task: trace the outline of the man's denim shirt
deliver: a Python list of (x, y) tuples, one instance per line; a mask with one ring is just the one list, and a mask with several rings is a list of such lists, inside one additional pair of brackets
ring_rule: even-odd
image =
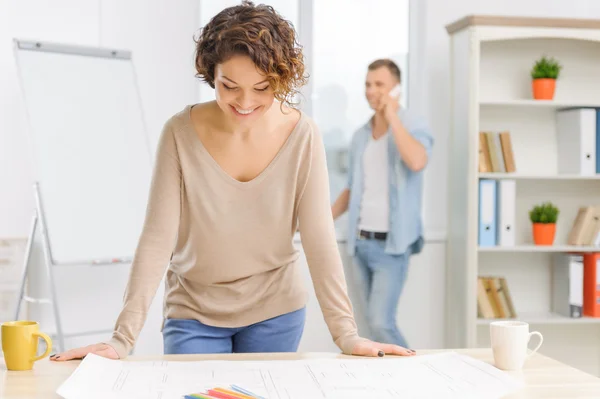
[[(389, 200), (390, 214), (389, 229), (385, 245), (385, 252), (389, 254), (403, 254), (409, 250), (409, 255), (421, 252), (424, 243), (421, 210), (422, 212), (422, 196), (423, 170), (414, 173), (403, 161), (395, 143), (394, 134), (390, 128), (388, 132), (388, 160)], [(370, 136), (373, 132), (370, 120), (354, 134), (350, 148), (349, 157), (348, 187), (350, 191), (347, 249), (349, 255), (353, 256), (357, 237), (364, 178), (362, 158)], [(399, 109), (398, 114), (403, 125), (408, 132), (425, 147), (429, 162), (434, 141), (427, 123), (424, 118), (416, 116), (406, 109)]]

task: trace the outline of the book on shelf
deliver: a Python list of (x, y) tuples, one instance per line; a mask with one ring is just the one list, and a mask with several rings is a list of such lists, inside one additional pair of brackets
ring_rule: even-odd
[(479, 276), (477, 282), (477, 299), (478, 317), (486, 319), (505, 318), (516, 318), (517, 314), (515, 310), (505, 277), (489, 276)]
[(568, 245), (577, 246), (600, 246), (600, 205), (594, 206), (586, 206), (580, 207), (568, 235), (567, 241)]
[(510, 134), (507, 130), (502, 132), (479, 132), (479, 166), (478, 168), (480, 173), (489, 173), (493, 172), (502, 173), (511, 173), (516, 171), (516, 167)]
[(479, 154), (478, 158), (479, 162), (479, 166), (478, 169), (480, 173), (487, 173), (492, 172), (493, 168), (492, 169), (491, 158), (489, 148), (487, 142), (487, 138), (484, 132), (479, 132)]

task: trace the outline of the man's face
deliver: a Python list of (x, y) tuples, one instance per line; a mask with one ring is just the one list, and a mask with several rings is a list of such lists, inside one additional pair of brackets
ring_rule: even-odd
[(365, 94), (369, 104), (372, 109), (377, 109), (380, 101), (382, 97), (390, 92), (398, 82), (387, 67), (383, 66), (373, 70), (369, 70), (367, 74), (365, 85)]

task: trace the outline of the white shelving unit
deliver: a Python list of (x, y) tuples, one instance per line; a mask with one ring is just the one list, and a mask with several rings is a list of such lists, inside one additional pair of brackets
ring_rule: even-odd
[[(449, 154), (449, 192), (447, 254), (446, 347), (489, 347), (489, 320), (477, 319), (477, 276), (493, 275), (506, 277), (519, 320), (530, 322), (531, 329), (541, 331), (545, 338), (541, 351), (594, 374), (600, 374), (600, 319), (587, 318), (573, 319), (554, 314), (551, 305), (552, 258), (557, 253), (600, 252), (600, 248), (567, 246), (567, 238), (579, 206), (600, 204), (600, 176), (582, 176), (558, 173), (557, 162), (558, 151), (555, 116), (557, 109), (576, 107), (600, 107), (600, 20), (549, 19), (522, 17), (468, 16), (447, 26), (451, 44), (451, 131)], [(478, 201), (479, 179), (490, 179), (514, 179), (516, 183), (516, 244), (510, 247), (478, 247)], [(479, 131), (510, 131), (517, 173), (478, 173)], [(553, 101), (532, 99), (530, 71), (535, 61), (543, 55), (555, 57), (563, 66)], [(533, 206), (551, 200), (560, 210), (554, 247), (534, 246), (528, 212)]]
[(600, 107), (600, 103), (580, 102), (559, 101), (553, 100), (536, 100), (526, 99), (504, 100), (489, 100), (483, 99), (479, 101), (481, 107), (505, 106), (508, 107), (514, 106), (515, 107), (526, 107), (547, 108), (551, 108), (555, 109), (560, 108), (572, 108), (589, 107), (596, 108)]
[(498, 252), (511, 253), (518, 252), (541, 253), (572, 253), (576, 254), (579, 253), (600, 252), (600, 248), (595, 247), (562, 245), (545, 246), (527, 245), (518, 245), (512, 246), (481, 247), (477, 248), (479, 252)]
[(479, 173), (479, 179), (493, 179), (530, 180), (569, 180), (573, 181), (582, 180), (600, 180), (600, 175), (591, 175), (587, 176), (583, 175), (561, 174), (544, 175), (536, 174), (503, 173)]
[[(550, 325), (573, 324), (600, 324), (600, 318), (584, 317), (572, 319), (551, 312), (545, 313), (539, 313), (531, 312), (529, 313), (523, 313), (519, 319), (527, 320), (529, 323), (539, 325)], [(513, 320), (511, 319), (478, 319), (476, 324), (483, 326), (488, 326), (492, 321), (505, 320)]]

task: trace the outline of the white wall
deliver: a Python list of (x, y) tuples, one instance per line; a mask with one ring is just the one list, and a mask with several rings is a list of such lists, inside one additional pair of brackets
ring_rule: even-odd
[[(32, 179), (25, 128), (24, 108), (21, 101), (12, 49), (12, 37), (86, 45), (124, 48), (132, 51), (149, 135), (153, 150), (162, 127), (166, 119), (197, 99), (198, 85), (194, 78), (193, 57), (194, 45), (193, 36), (198, 28), (197, 20), (199, 4), (197, 0), (125, 0), (2, 0), (0, 4), (0, 237), (21, 237), (27, 235), (33, 210)], [(128, 265), (105, 267), (55, 267), (63, 325), (66, 332), (111, 329), (118, 313), (129, 271)], [(161, 286), (142, 336), (140, 351), (159, 352), (163, 347), (156, 348), (156, 341), (160, 342), (160, 332), (162, 288)], [(30, 306), (30, 317), (41, 321), (45, 330), (53, 330), (52, 314), (48, 305)], [(66, 342), (68, 346), (93, 342), (102, 337), (84, 337)], [(45, 294), (39, 280), (37, 293)], [(35, 274), (39, 278), (44, 275), (39, 269)]]
[(29, 162), (25, 128), (24, 109), (21, 101), (12, 49), (12, 37), (97, 46), (113, 46), (132, 50), (152, 145), (154, 145), (163, 123), (168, 117), (196, 99), (197, 84), (194, 79), (192, 36), (197, 28), (198, 1), (194, 0), (179, 0), (175, 3), (164, 0), (54, 0), (50, 2), (42, 0), (10, 0), (0, 2), (0, 190), (0, 237), (15, 237), (26, 236), (33, 208), (32, 187), (32, 173)]
[(15, 65), (12, 53), (12, 37), (33, 38), (41, 37), (49, 41), (70, 41), (77, 44), (97, 44), (99, 28), (98, 7), (97, 1), (60, 0), (51, 2), (41, 1), (12, 1), (0, 1), (0, 185), (1, 189), (0, 202), (0, 236), (25, 236), (33, 208), (32, 173), (28, 159), (27, 144), (25, 134), (25, 120), (23, 116), (24, 109), (20, 99)]

